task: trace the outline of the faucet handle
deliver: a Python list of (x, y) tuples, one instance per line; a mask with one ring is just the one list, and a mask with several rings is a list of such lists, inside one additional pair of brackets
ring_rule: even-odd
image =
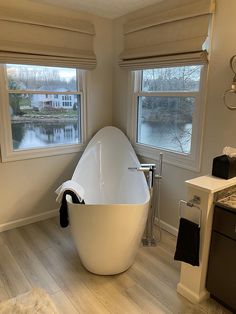
[(138, 167), (128, 167), (129, 170), (134, 170), (146, 172), (150, 171), (150, 168), (146, 166), (143, 166), (142, 164)]
[(156, 169), (156, 164), (148, 163), (141, 163), (140, 166), (143, 167), (147, 167), (151, 170), (154, 169)]

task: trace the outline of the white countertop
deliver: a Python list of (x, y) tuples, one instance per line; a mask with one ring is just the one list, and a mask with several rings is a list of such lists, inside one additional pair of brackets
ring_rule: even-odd
[(227, 188), (231, 186), (236, 185), (236, 177), (227, 180), (216, 177), (209, 175), (204, 176), (199, 177), (189, 180), (185, 181), (186, 184), (193, 187), (206, 191), (207, 191), (210, 193), (214, 193), (223, 189)]

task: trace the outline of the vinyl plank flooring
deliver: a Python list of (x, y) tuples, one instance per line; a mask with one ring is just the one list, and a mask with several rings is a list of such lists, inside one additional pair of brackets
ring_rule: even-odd
[[(113, 284), (114, 276), (99, 276), (93, 275), (86, 271), (80, 263), (76, 256), (74, 260), (68, 260), (62, 252), (60, 252), (55, 248), (50, 248), (43, 252), (44, 256), (44, 262), (56, 278), (60, 277), (60, 283), (62, 288), (67, 290), (67, 293), (74, 302), (76, 300), (76, 307), (80, 306), (81, 313), (100, 313), (98, 310), (101, 308), (101, 313), (136, 313), (141, 313), (140, 309), (136, 305), (132, 300), (128, 300)], [(57, 267), (53, 267), (53, 261), (57, 260)], [(67, 274), (63, 273), (64, 266), (67, 270)], [(78, 295), (78, 290), (81, 293)]]
[(172, 269), (180, 273), (180, 269), (181, 263), (177, 261), (174, 260), (174, 254), (173, 252), (171, 253), (167, 251), (158, 244), (157, 247), (150, 247), (152, 248), (145, 247), (141, 247), (138, 253), (144, 256), (149, 256), (153, 258), (155, 260), (162, 262), (167, 266), (168, 266)]
[(73, 250), (77, 253), (71, 236), (69, 232), (65, 230), (68, 228), (61, 229), (56, 222), (55, 218), (54, 220), (49, 220), (41, 221), (40, 223), (36, 223), (40, 231), (47, 237), (49, 243), (50, 240), (51, 246), (52, 247), (64, 248), (67, 247)]
[(39, 250), (43, 250), (53, 246), (53, 242), (41, 231), (38, 225), (38, 223), (34, 223), (36, 224), (31, 224), (24, 226), (20, 228), (19, 229), (21, 233), (23, 232), (25, 233), (26, 231), (29, 236), (29, 238), (32, 238), (35, 242), (36, 245), (37, 243), (37, 249)]
[[(65, 241), (65, 234), (64, 230), (59, 228), (55, 223), (55, 219), (51, 219), (49, 220), (43, 221), (34, 224), (34, 228), (30, 225), (25, 226), (21, 228), (21, 235), (29, 245), (30, 244), (32, 249), (39, 258), (41, 254), (40, 252), (45, 250), (49, 248), (56, 248), (64, 254), (68, 259), (73, 259), (76, 255), (79, 260), (79, 257), (71, 237), (69, 242), (67, 238)], [(33, 233), (34, 236), (32, 236), (32, 229)]]
[(169, 309), (165, 306), (159, 301), (140, 286), (138, 285), (134, 285), (134, 286), (127, 289), (127, 295), (141, 308), (144, 313), (154, 314), (158, 313), (159, 314), (171, 314), (172, 312), (168, 310)]
[(46, 269), (33, 252), (22, 237), (18, 228), (4, 233), (5, 242), (10, 250), (15, 259), (23, 272), (25, 276), (32, 286), (36, 286), (40, 287), (45, 290), (49, 293), (54, 293), (60, 290), (55, 281), (51, 276)]
[[(64, 256), (60, 255), (59, 252), (54, 249), (49, 249), (45, 252), (45, 263), (49, 269), (52, 267), (52, 261), (56, 258), (58, 262), (57, 269), (51, 269), (51, 270), (56, 278), (60, 277), (60, 283), (66, 293), (75, 305), (78, 310), (82, 313), (109, 313), (107, 307), (107, 303), (100, 302), (101, 299), (97, 298), (96, 287), (94, 290), (94, 285), (87, 281), (85, 284), (84, 277), (88, 274), (84, 275), (85, 270), (80, 267), (76, 265), (76, 260), (72, 261), (66, 260)], [(61, 271), (66, 265), (67, 273), (62, 275)], [(103, 285), (100, 285), (100, 287), (104, 287), (106, 289), (104, 286), (104, 280), (103, 280)]]
[(0, 248), (0, 281), (1, 281), (6, 293), (10, 297), (14, 297), (18, 295), (26, 292), (30, 290), (31, 286), (28, 281), (25, 277), (18, 264), (11, 253), (9, 249), (6, 245), (1, 245)]
[[(3, 277), (2, 270), (0, 270), (0, 302), (1, 302), (10, 298), (10, 295), (9, 295), (5, 286), (5, 284), (2, 278)], [(1, 253), (1, 249), (0, 251)]]
[(179, 280), (180, 263), (173, 260), (176, 238), (166, 232), (162, 231), (161, 240), (156, 247), (149, 248), (145, 247), (140, 248), (134, 265), (124, 273), (112, 276), (100, 276), (89, 273), (82, 265), (68, 228), (64, 229), (59, 228), (58, 219), (53, 218), (9, 231), (0, 234), (0, 301), (10, 298), (27, 291), (34, 285), (40, 286), (48, 292), (58, 308), (60, 314), (127, 314), (171, 314), (230, 314), (227, 310), (212, 299), (197, 305), (191, 303), (176, 292), (176, 286)]
[[(93, 303), (97, 303), (102, 304), (104, 308), (109, 310), (110, 313), (140, 313), (141, 311), (135, 302), (123, 295), (116, 286), (111, 283), (114, 281), (114, 276), (99, 276), (93, 275), (86, 271), (81, 264), (77, 254), (74, 249), (71, 251), (69, 256), (61, 249), (61, 245), (56, 245), (52, 248), (41, 251), (40, 258), (54, 277), (57, 278), (58, 285), (63, 289), (67, 291), (66, 294), (73, 300), (79, 297), (74, 295), (74, 289), (73, 285), (76, 281), (78, 286), (80, 284), (80, 290), (85, 292), (85, 296), (89, 294), (90, 296), (90, 300), (96, 298)], [(81, 299), (77, 300), (76, 303), (77, 307), (84, 303), (88, 304), (81, 310), (86, 311), (89, 305), (89, 303), (81, 293)], [(32, 247), (35, 247), (35, 239), (27, 239), (32, 242)], [(67, 268), (67, 274), (63, 272), (64, 268)], [(57, 265), (54, 266), (53, 263), (56, 259)], [(113, 302), (116, 296), (117, 301)], [(58, 238), (59, 234), (57, 234)]]
[(151, 295), (157, 299), (157, 300), (163, 304), (163, 306), (173, 313), (174, 313), (175, 309), (179, 308), (182, 304), (180, 297), (175, 290), (171, 289), (163, 282), (159, 280), (151, 273), (148, 268), (139, 263), (135, 263), (128, 271), (128, 272), (133, 279), (138, 283), (136, 284), (141, 284), (144, 289)]
[(62, 290), (59, 291), (51, 295), (50, 296), (57, 308), (59, 313), (62, 314), (78, 314), (78, 312), (69, 299)]
[[(103, 314), (109, 313), (106, 309), (96, 298), (82, 281), (80, 277), (79, 269), (76, 267), (76, 263), (80, 263), (76, 256), (67, 255), (57, 247), (50, 247), (46, 249), (38, 252), (38, 257), (48, 271), (53, 277), (57, 284), (71, 302), (78, 312), (79, 313), (105, 313)], [(31, 248), (35, 248), (34, 241), (36, 239), (28, 238), (28, 242), (31, 246)]]
[(155, 276), (159, 281), (163, 282), (167, 285), (172, 289), (174, 290), (175, 289), (179, 279), (179, 273), (177, 270), (166, 263), (160, 258), (155, 258), (151, 255), (150, 254), (146, 254), (146, 252), (142, 252), (142, 254), (138, 254), (136, 261), (140, 264), (144, 266), (150, 270), (154, 277)]
[(161, 231), (161, 235), (158, 237), (157, 235), (157, 239), (160, 239), (159, 243), (158, 241), (158, 246), (164, 249), (171, 254), (175, 251), (176, 245), (176, 237), (169, 233), (162, 230)]
[[(71, 244), (71, 239), (72, 239), (71, 235), (70, 224), (69, 226), (65, 228), (61, 228), (59, 218), (59, 216), (53, 219), (49, 220), (46, 221), (49, 222), (50, 222), (56, 226), (57, 226), (57, 230), (58, 228), (63, 234), (64, 238), (68, 238), (67, 239)], [(73, 240), (72, 241), (73, 243)]]

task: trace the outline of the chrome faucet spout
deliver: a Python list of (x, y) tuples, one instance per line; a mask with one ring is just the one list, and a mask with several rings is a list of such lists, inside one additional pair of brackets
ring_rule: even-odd
[(157, 164), (140, 164), (140, 166), (136, 167), (131, 167), (127, 168), (130, 170), (134, 170), (141, 171), (145, 173), (148, 173), (147, 177), (147, 181), (150, 191), (153, 188), (155, 175), (156, 165)]
[(150, 168), (146, 166), (145, 167), (141, 165), (138, 167), (128, 167), (129, 170), (135, 170), (139, 171), (146, 172), (150, 171)]

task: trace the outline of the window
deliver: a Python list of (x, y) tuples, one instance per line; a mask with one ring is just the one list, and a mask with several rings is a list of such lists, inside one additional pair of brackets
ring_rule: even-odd
[[(70, 68), (61, 68), (30, 65), (19, 65), (7, 64), (0, 66), (0, 108), (2, 124), (1, 137), (2, 160), (4, 161), (46, 156), (63, 153), (77, 151), (82, 148), (84, 137), (83, 131), (84, 129), (84, 100), (82, 87), (83, 85), (84, 71)], [(75, 100), (73, 107), (69, 108), (61, 100), (73, 96)], [(4, 78), (7, 83), (4, 87)], [(54, 99), (58, 100), (56, 103)]]
[(202, 129), (203, 107), (203, 95), (202, 84), (204, 67), (200, 65), (183, 66), (149, 69), (134, 72), (134, 119), (133, 140), (139, 154), (151, 158), (156, 158), (158, 152), (164, 151), (165, 161), (173, 164), (193, 170), (198, 170), (200, 165), (200, 142)]

